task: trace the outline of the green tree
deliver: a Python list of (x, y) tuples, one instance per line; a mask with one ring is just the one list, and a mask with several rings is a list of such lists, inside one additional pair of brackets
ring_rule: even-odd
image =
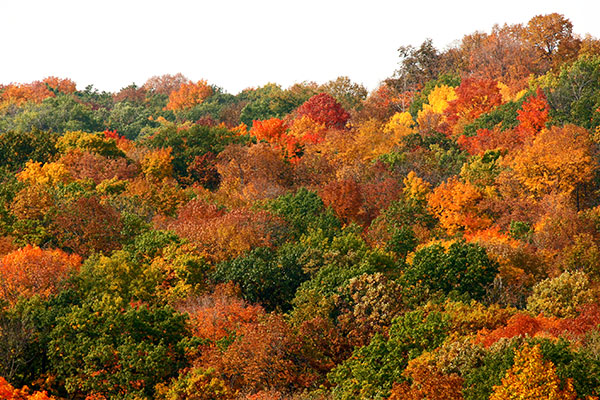
[(298, 287), (307, 277), (297, 261), (299, 257), (299, 248), (292, 245), (284, 245), (277, 253), (267, 248), (258, 248), (252, 251), (248, 255), (218, 264), (214, 274), (215, 281), (220, 282), (232, 281), (240, 286), (244, 299), (253, 303), (259, 302), (268, 310), (280, 309), (284, 310), (289, 309), (289, 303), (293, 298)]
[(333, 232), (341, 228), (341, 224), (330, 210), (326, 209), (321, 198), (318, 194), (305, 188), (300, 188), (294, 193), (289, 193), (281, 196), (267, 204), (267, 209), (275, 214), (284, 218), (290, 225), (292, 229), (291, 233), (294, 238), (298, 238), (310, 229), (320, 229)]
[(432, 350), (441, 345), (446, 337), (449, 325), (447, 316), (437, 312), (426, 313), (417, 309), (394, 319), (387, 339), (381, 335), (375, 335), (369, 344), (356, 350), (350, 358), (335, 368), (328, 376), (331, 382), (337, 385), (333, 390), (333, 397), (340, 400), (353, 399), (364, 399), (383, 398), (389, 396), (394, 382), (401, 382), (405, 380), (402, 374), (409, 361), (420, 355), (423, 351)]
[(430, 245), (419, 250), (415, 253), (412, 264), (406, 266), (402, 278), (407, 284), (432, 291), (440, 291), (446, 294), (454, 291), (460, 294), (467, 294), (474, 299), (480, 299), (484, 296), (487, 286), (492, 283), (498, 271), (498, 263), (489, 259), (484, 249), (477, 245), (461, 241), (453, 243), (446, 251), (441, 244)]
[(107, 295), (101, 298), (84, 302), (81, 306), (75, 306), (65, 315), (57, 318), (56, 325), (50, 334), (49, 353), (52, 371), (65, 383), (65, 387), (70, 396), (78, 396), (96, 393), (115, 399), (151, 398), (156, 385), (175, 375), (178, 370), (185, 365), (184, 358), (184, 344), (187, 333), (185, 316), (168, 307), (154, 307), (130, 305), (121, 298)]

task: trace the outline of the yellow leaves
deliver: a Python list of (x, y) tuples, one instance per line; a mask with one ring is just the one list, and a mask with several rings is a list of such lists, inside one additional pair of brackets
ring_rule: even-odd
[(448, 107), (450, 102), (457, 99), (457, 95), (455, 89), (445, 85), (437, 86), (432, 90), (428, 96), (428, 103), (424, 104), (422, 110), (418, 111), (417, 122), (421, 131), (434, 130), (437, 125), (442, 122), (446, 118), (442, 115)]
[(21, 172), (17, 174), (17, 179), (22, 182), (32, 185), (42, 185), (53, 186), (59, 183), (65, 183), (72, 179), (68, 170), (62, 163), (54, 162), (43, 164), (40, 162), (35, 162), (30, 160), (26, 164), (25, 168)]
[(321, 123), (315, 121), (307, 115), (303, 115), (303, 116), (294, 120), (289, 130), (288, 135), (301, 139), (308, 135), (311, 137), (323, 137), (327, 129), (325, 125)]
[(384, 128), (384, 132), (398, 139), (400, 139), (414, 132), (413, 125), (414, 127), (414, 122), (410, 113), (406, 112), (398, 112), (392, 116)]
[(440, 85), (442, 86), (437, 86), (429, 93), (428, 98), (428, 104), (423, 105), (423, 111), (431, 110), (432, 112), (439, 113), (443, 113), (448, 106), (450, 101), (457, 99), (458, 97), (454, 88), (446, 85)]
[(352, 164), (353, 161), (359, 161), (364, 163), (368, 163), (381, 156), (394, 150), (397, 146), (401, 145), (404, 137), (414, 132), (412, 127), (414, 123), (409, 113), (405, 112), (393, 115), (387, 124), (383, 125), (376, 119), (369, 119), (361, 123), (354, 127), (353, 137), (349, 137), (347, 133), (344, 135), (346, 140), (338, 141), (337, 146), (336, 157), (346, 164)]
[(141, 164), (142, 171), (147, 178), (159, 181), (165, 178), (171, 177), (173, 172), (173, 168), (172, 164), (173, 156), (171, 155), (172, 149), (171, 147), (154, 150), (149, 153), (142, 159)]
[(513, 366), (507, 372), (502, 380), (502, 384), (494, 387), (494, 391), (489, 400), (576, 400), (576, 394), (573, 388), (572, 380), (568, 379), (563, 389), (560, 389), (561, 383), (556, 373), (556, 368), (552, 362), (543, 360), (539, 345), (532, 347), (526, 344), (521, 349), (516, 352)]
[(502, 98), (502, 102), (505, 103), (513, 101), (516, 101), (520, 99), (527, 93), (526, 89), (521, 90), (516, 92), (508, 86), (502, 82), (498, 82), (498, 87), (500, 91)]
[(407, 199), (412, 200), (416, 202), (425, 202), (431, 190), (430, 184), (417, 176), (414, 171), (410, 171), (404, 179), (403, 182), (404, 186), (403, 191), (404, 194)]
[(61, 137), (60, 137), (56, 145), (57, 149), (62, 153), (65, 153), (70, 150), (75, 149), (79, 149), (83, 151), (97, 154), (108, 157), (121, 157), (125, 155), (117, 146), (117, 141), (113, 138), (107, 137), (104, 133), (100, 132), (91, 133), (80, 131), (71, 131), (66, 133)]

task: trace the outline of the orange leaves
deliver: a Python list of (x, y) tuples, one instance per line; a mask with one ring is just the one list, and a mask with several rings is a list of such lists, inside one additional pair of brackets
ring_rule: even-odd
[(534, 139), (532, 143), (524, 147), (522, 151), (513, 158), (511, 165), (516, 174), (516, 178), (535, 195), (553, 192), (571, 193), (577, 185), (587, 182), (592, 178), (595, 167), (592, 156), (592, 147), (588, 131), (583, 128), (572, 125), (561, 127), (554, 126), (539, 133)]
[(20, 295), (26, 296), (39, 295), (44, 297), (57, 292), (60, 285), (69, 274), (79, 268), (82, 259), (76, 255), (69, 255), (60, 250), (44, 250), (29, 245), (21, 249), (11, 252), (0, 259), (0, 297), (12, 302)]
[(253, 125), (249, 133), (254, 136), (259, 140), (264, 140), (270, 143), (280, 144), (282, 137), (286, 134), (288, 127), (285, 121), (278, 118), (271, 118), (271, 119), (260, 121), (262, 120), (257, 120), (253, 121)]
[(440, 226), (447, 230), (448, 234), (451, 236), (462, 230), (469, 232), (488, 227), (491, 223), (490, 219), (481, 212), (480, 203), (484, 196), (474, 187), (468, 183), (464, 183), (455, 178), (451, 178), (436, 188), (428, 197), (428, 204), (431, 211), (440, 221)]
[(510, 151), (523, 144), (522, 138), (515, 129), (502, 130), (498, 127), (494, 127), (493, 129), (478, 129), (476, 136), (468, 136), (462, 135), (458, 137), (457, 142), (460, 146), (462, 148), (473, 155), (483, 154), (488, 150), (506, 150)]
[(49, 88), (55, 90), (59, 92), (68, 94), (76, 92), (76, 84), (72, 80), (68, 79), (63, 79), (51, 76), (44, 79), (41, 81)]
[(180, 209), (177, 219), (166, 223), (165, 228), (174, 230), (178, 235), (191, 241), (199, 250), (201, 254), (211, 261), (218, 262), (241, 255), (257, 247), (267, 247), (271, 246), (283, 229), (283, 222), (269, 213), (264, 211), (255, 212), (247, 209), (238, 209), (228, 212), (219, 209), (215, 206), (206, 204), (199, 200), (192, 200)]
[(477, 340), (485, 346), (488, 347), (503, 338), (510, 338), (518, 336), (525, 336), (534, 337), (541, 332), (548, 332), (556, 325), (557, 321), (555, 318), (546, 318), (542, 316), (535, 317), (522, 313), (518, 313), (511, 317), (508, 321), (506, 325), (490, 331), (484, 329), (477, 334)]
[(567, 318), (561, 319), (554, 317), (544, 317), (542, 314), (536, 317), (523, 313), (519, 313), (512, 316), (504, 326), (491, 330), (483, 329), (477, 333), (477, 341), (487, 347), (492, 345), (503, 338), (511, 338), (519, 336), (537, 337), (535, 336), (550, 337), (566, 336), (572, 339), (582, 338), (588, 333), (596, 328), (600, 322), (600, 307), (596, 304), (591, 304), (583, 307), (580, 311), (579, 315), (574, 318)]
[(29, 394), (29, 390), (26, 386), (21, 389), (17, 389), (8, 383), (4, 378), (0, 376), (0, 398), (4, 400), (54, 400), (54, 397), (48, 396), (46, 392), (39, 392), (37, 391), (32, 394)]
[(463, 400), (462, 389), (463, 379), (455, 373), (449, 374), (444, 374), (432, 361), (429, 352), (419, 357), (410, 361), (403, 375), (411, 379), (411, 384), (406, 383), (394, 385), (391, 395), (387, 400), (419, 400), (423, 399), (434, 400)]
[(234, 342), (221, 352), (216, 346), (204, 355), (205, 364), (216, 369), (224, 375), (235, 389), (242, 389), (252, 392), (271, 389), (280, 390), (299, 389), (307, 387), (313, 382), (315, 377), (310, 372), (306, 372), (306, 365), (302, 365), (305, 361), (300, 349), (300, 339), (295, 336), (290, 327), (280, 315), (270, 314), (257, 323), (244, 325), (239, 331)]
[(240, 298), (236, 290), (232, 283), (218, 285), (212, 294), (203, 296), (195, 300), (189, 301), (184, 308), (190, 315), (190, 321), (193, 332), (195, 336), (215, 342), (234, 334), (246, 324), (256, 323), (259, 317), (265, 316), (264, 310), (259, 305), (250, 305)]
[(167, 110), (178, 111), (188, 109), (202, 103), (207, 98), (214, 94), (212, 89), (205, 80), (201, 80), (195, 83), (191, 82), (187, 83), (182, 83), (177, 90), (170, 93), (169, 97), (169, 101), (166, 107)]
[(298, 151), (300, 146), (300, 142), (299, 139), (289, 132), (289, 126), (287, 122), (278, 118), (273, 118), (266, 120), (255, 120), (249, 133), (259, 140), (265, 140), (277, 149), (281, 149), (287, 157), (294, 157)]
[(11, 84), (7, 86), (5, 90), (1, 93), (0, 98), (4, 103), (13, 103), (17, 105), (21, 105), (26, 102), (30, 101), (38, 103), (49, 97), (55, 97), (55, 91), (68, 94), (73, 93), (76, 89), (75, 83), (69, 79), (61, 79), (54, 77), (48, 77), (41, 81), (37, 81), (27, 84)]

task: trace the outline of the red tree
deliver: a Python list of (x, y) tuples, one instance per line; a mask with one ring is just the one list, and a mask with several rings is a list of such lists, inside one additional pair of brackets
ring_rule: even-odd
[(518, 110), (518, 116), (519, 126), (516, 128), (520, 135), (525, 138), (534, 136), (544, 128), (548, 120), (549, 108), (545, 94), (539, 87), (535, 96), (529, 96), (522, 106), (522, 109)]
[(457, 99), (450, 102), (448, 107), (445, 111), (447, 118), (447, 133), (451, 135), (457, 135), (462, 133), (464, 126), (477, 118), (482, 114), (490, 111), (495, 107), (502, 104), (502, 97), (496, 81), (485, 79), (479, 80), (468, 78), (463, 80), (460, 86), (456, 89)]
[(321, 93), (312, 97), (299, 107), (296, 111), (298, 117), (307, 116), (316, 122), (324, 124), (328, 128), (332, 128), (341, 129), (345, 128), (347, 122), (350, 117), (349, 113), (331, 96), (325, 93)]

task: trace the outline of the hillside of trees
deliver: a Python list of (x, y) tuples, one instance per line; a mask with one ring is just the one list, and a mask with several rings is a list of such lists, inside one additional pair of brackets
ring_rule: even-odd
[(273, 83), (232, 95), (206, 81), (192, 82), (181, 74), (152, 77), (141, 86), (133, 84), (115, 93), (77, 87), (70, 79), (50, 77), (36, 82), (0, 84), (0, 398), (15, 400), (228, 400), (420, 400), (594, 399), (600, 396), (600, 39), (576, 34), (565, 15), (538, 15), (522, 25), (493, 26), (490, 31), (469, 34), (447, 49), (438, 49), (427, 39), (419, 47), (401, 46), (397, 71), (372, 92), (344, 76), (323, 84), (304, 82), (285, 88)]

